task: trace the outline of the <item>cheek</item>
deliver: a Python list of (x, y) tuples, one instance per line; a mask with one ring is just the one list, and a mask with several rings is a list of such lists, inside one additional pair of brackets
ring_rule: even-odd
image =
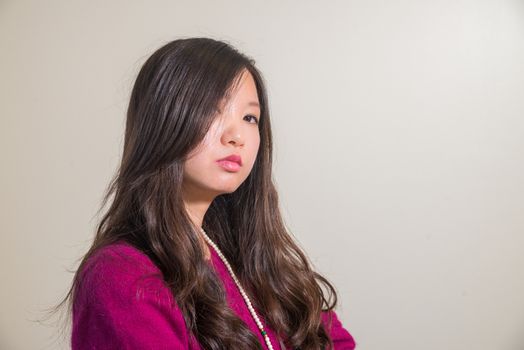
[(260, 138), (256, 139), (256, 142), (252, 143), (252, 146), (249, 151), (251, 160), (251, 167), (252, 167), (256, 160), (258, 153), (260, 149)]
[(202, 174), (204, 170), (203, 167), (205, 167), (205, 163), (206, 163), (202, 154), (197, 154), (186, 161), (184, 165), (184, 176), (191, 177), (197, 177)]
[(260, 147), (260, 136), (257, 134), (254, 150), (255, 156), (258, 152)]

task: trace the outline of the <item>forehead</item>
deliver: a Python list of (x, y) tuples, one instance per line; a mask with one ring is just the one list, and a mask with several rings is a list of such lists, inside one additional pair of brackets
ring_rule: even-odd
[(235, 79), (232, 85), (220, 103), (220, 107), (228, 106), (234, 103), (243, 105), (251, 107), (259, 107), (259, 102), (257, 90), (255, 81), (252, 75), (248, 70), (244, 69)]

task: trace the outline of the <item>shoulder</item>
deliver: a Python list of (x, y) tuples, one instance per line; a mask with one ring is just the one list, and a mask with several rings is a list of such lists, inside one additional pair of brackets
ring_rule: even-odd
[(79, 275), (77, 293), (74, 298), (73, 309), (72, 350), (100, 349), (187, 349), (189, 345), (189, 337), (183, 316), (174, 299), (170, 290), (165, 283), (161, 272), (145, 253), (125, 243), (117, 243), (100, 248), (85, 261)]
[(334, 345), (335, 350), (343, 349), (346, 350), (351, 350), (355, 349), (356, 345), (355, 340), (352, 335), (342, 324), (337, 314), (334, 310), (328, 311), (322, 311), (322, 320), (324, 324), (327, 328), (327, 330), (330, 335)]
[(116, 242), (98, 249), (87, 259), (80, 273), (79, 284), (79, 289), (86, 293), (85, 297), (101, 300), (109, 298), (122, 298), (130, 303), (145, 297), (157, 296), (159, 302), (172, 302), (170, 294), (159, 269), (145, 253), (125, 242)]
[(136, 267), (136, 270), (159, 270), (153, 263), (145, 253), (130, 244), (123, 241), (119, 241), (100, 248), (89, 257), (86, 263), (86, 269), (102, 266), (106, 268), (117, 268), (121, 267), (121, 264), (128, 265), (132, 265)]

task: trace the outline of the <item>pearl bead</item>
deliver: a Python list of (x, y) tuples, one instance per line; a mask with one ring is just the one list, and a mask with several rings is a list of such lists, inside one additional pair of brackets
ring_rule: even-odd
[(212, 246), (217, 253), (220, 258), (223, 262), (232, 278), (237, 286), (247, 306), (250, 313), (258, 327), (264, 339), (269, 350), (273, 350), (274, 349), (270, 340), (270, 339), (252, 305), (250, 300), (233, 271), (229, 263), (225, 257), (212, 240), (208, 237), (203, 228), (200, 228), (204, 238), (210, 246)]

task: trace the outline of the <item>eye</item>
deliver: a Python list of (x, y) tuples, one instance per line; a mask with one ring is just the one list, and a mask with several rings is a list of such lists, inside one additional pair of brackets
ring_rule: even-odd
[(258, 118), (256, 116), (252, 115), (247, 115), (243, 118), (253, 118), (255, 120), (255, 124), (258, 124)]

